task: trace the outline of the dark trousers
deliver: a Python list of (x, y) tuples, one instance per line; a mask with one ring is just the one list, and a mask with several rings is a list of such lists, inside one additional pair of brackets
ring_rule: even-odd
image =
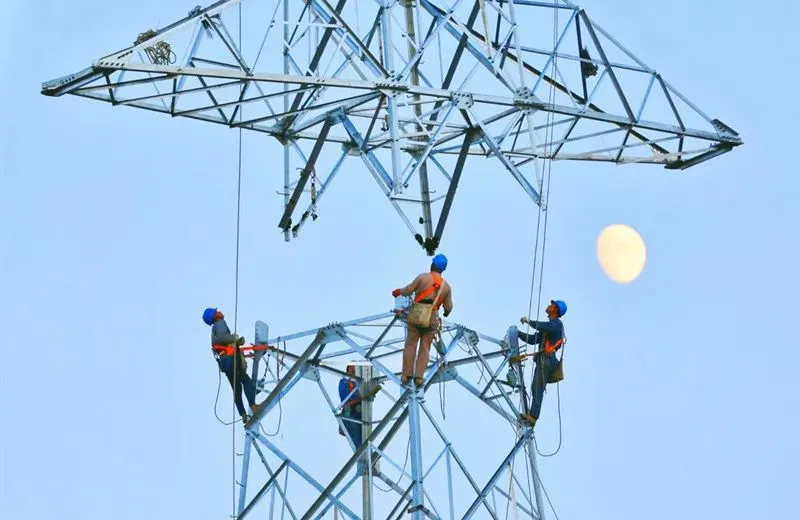
[(221, 356), (218, 360), (218, 364), (220, 369), (226, 376), (233, 390), (235, 404), (240, 416), (247, 414), (242, 401), (242, 389), (243, 389), (249, 405), (252, 407), (255, 402), (256, 389), (255, 385), (250, 377), (243, 368), (241, 364), (236, 368), (235, 381), (234, 378), (234, 356), (230, 355), (226, 356)]
[[(555, 353), (546, 355), (541, 353), (535, 356), (535, 360), (534, 377), (531, 386), (531, 400), (529, 414), (534, 417), (539, 418), (545, 389), (549, 378), (553, 369), (555, 368), (557, 361)], [(533, 344), (534, 334), (528, 334), (518, 331), (518, 336), (520, 340), (526, 343)]]
[(353, 440), (356, 448), (362, 443), (362, 409), (360, 405), (344, 408), (342, 412), (343, 423), (348, 433)]
[(557, 358), (554, 352), (551, 354), (541, 354), (537, 356), (534, 371), (534, 376), (531, 387), (531, 392), (530, 415), (539, 419), (543, 397), (546, 386), (551, 374), (557, 363)]

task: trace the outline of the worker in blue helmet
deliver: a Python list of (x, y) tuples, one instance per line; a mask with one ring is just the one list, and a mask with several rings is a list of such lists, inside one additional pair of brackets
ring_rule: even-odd
[(448, 263), (447, 256), (438, 253), (432, 260), (429, 272), (420, 274), (410, 283), (404, 287), (396, 289), (392, 292), (393, 297), (414, 295), (413, 304), (409, 310), (407, 322), (407, 334), (404, 348), (401, 381), (405, 385), (413, 377), (416, 385), (420, 386), (423, 382), (424, 374), (429, 358), (429, 350), (440, 327), (438, 312), (440, 307), (444, 307), (444, 317), (449, 316), (453, 308), (451, 285), (442, 278), (443, 271), (447, 268)]
[[(539, 349), (533, 354), (535, 362), (534, 376), (531, 388), (531, 397), (530, 410), (521, 414), (522, 418), (533, 426), (540, 415), (543, 396), (546, 386), (551, 379), (551, 375), (559, 362), (555, 353), (564, 345), (564, 327), (561, 319), (567, 311), (567, 304), (560, 300), (552, 300), (545, 310), (548, 320), (544, 321), (531, 320), (527, 317), (521, 317), (521, 324), (527, 324), (536, 331), (530, 334), (518, 331), (518, 336), (521, 341), (531, 345), (540, 345)], [(510, 360), (516, 362), (527, 356), (516, 356)]]
[(256, 386), (246, 371), (247, 364), (238, 348), (245, 343), (245, 338), (232, 334), (224, 318), (224, 314), (216, 308), (206, 308), (203, 313), (203, 321), (211, 327), (211, 337), (212, 351), (217, 361), (219, 368), (227, 377), (234, 393), (234, 401), (238, 412), (243, 422), (247, 423), (249, 419), (242, 401), (242, 394), (243, 390), (251, 409), (255, 415), (260, 406), (256, 404)]

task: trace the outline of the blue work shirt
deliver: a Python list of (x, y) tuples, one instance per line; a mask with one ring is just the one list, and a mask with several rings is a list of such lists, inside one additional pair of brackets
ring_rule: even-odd
[(338, 390), (339, 390), (340, 401), (344, 402), (354, 387), (355, 391), (348, 401), (349, 402), (354, 402), (360, 395), (357, 385), (356, 381), (348, 377), (340, 379)]
[(564, 329), (562, 321), (558, 318), (547, 321), (530, 321), (529, 324), (532, 328), (538, 331), (526, 338), (522, 337), (525, 335), (520, 335), (520, 338), (526, 343), (533, 345), (537, 345), (542, 343), (543, 339), (553, 343), (563, 339), (564, 335)]
[(236, 339), (234, 335), (233, 335), (224, 319), (219, 319), (214, 322), (211, 327), (211, 345), (229, 345), (234, 343)]

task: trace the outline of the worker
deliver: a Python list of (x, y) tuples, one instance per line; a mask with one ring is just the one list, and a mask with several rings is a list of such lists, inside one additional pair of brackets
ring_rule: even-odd
[[(362, 414), (361, 395), (358, 388), (357, 382), (354, 378), (355, 374), (355, 369), (354, 365), (347, 365), (346, 370), (348, 377), (341, 378), (338, 389), (341, 402), (343, 402), (342, 415), (344, 425), (356, 448), (362, 443)], [(340, 428), (340, 434), (344, 434)]]
[[(560, 300), (552, 300), (545, 310), (549, 321), (533, 321), (526, 317), (521, 318), (521, 323), (530, 325), (537, 332), (530, 334), (522, 332), (517, 333), (520, 340), (531, 345), (543, 345), (540, 349), (533, 354), (535, 362), (534, 375), (531, 387), (531, 397), (530, 410), (521, 414), (522, 419), (534, 426), (541, 413), (541, 407), (545, 388), (558, 361), (556, 354), (563, 344), (564, 328), (561, 319), (567, 311), (567, 304)], [(511, 361), (516, 362), (526, 356), (515, 356)]]
[[(407, 384), (410, 378), (414, 377), (414, 383), (418, 386), (422, 385), (424, 373), (428, 363), (430, 347), (440, 326), (438, 311), (440, 306), (444, 306), (444, 317), (449, 316), (453, 308), (451, 285), (441, 277), (449, 262), (444, 254), (438, 254), (433, 258), (430, 268), (430, 272), (420, 274), (409, 284), (402, 288), (395, 289), (392, 293), (393, 297), (415, 295), (414, 302), (409, 312), (407, 335), (404, 347), (401, 380), (403, 385)], [(413, 306), (418, 304), (432, 306), (429, 321), (422, 325), (412, 323)], [(413, 359), (417, 353), (416, 365)], [(417, 352), (417, 343), (420, 347)]]
[(239, 414), (242, 419), (243, 423), (247, 423), (249, 419), (242, 401), (242, 389), (254, 415), (258, 412), (259, 408), (255, 401), (256, 397), (256, 386), (246, 371), (247, 366), (241, 352), (237, 352), (237, 348), (245, 343), (245, 338), (231, 333), (229, 328), (224, 318), (224, 314), (216, 308), (207, 308), (203, 313), (203, 321), (211, 327), (211, 339), (212, 349), (220, 370), (225, 374), (231, 385), (234, 395), (234, 401)]

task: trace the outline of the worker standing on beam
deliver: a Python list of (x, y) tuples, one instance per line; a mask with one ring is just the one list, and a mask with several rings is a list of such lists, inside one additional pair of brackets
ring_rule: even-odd
[[(446, 269), (448, 261), (445, 255), (439, 254), (433, 258), (429, 273), (421, 273), (409, 284), (403, 288), (395, 289), (392, 293), (393, 297), (415, 295), (414, 301), (409, 310), (407, 321), (407, 335), (404, 348), (401, 381), (404, 386), (412, 376), (416, 385), (420, 386), (423, 382), (424, 372), (427, 366), (430, 347), (440, 327), (438, 312), (440, 306), (444, 306), (444, 317), (449, 316), (453, 308), (451, 285), (442, 278), (442, 272)], [(420, 351), (416, 351), (418, 342)], [(415, 365), (413, 359), (417, 353)]]
[[(521, 318), (521, 324), (528, 324), (538, 332), (531, 334), (517, 332), (520, 340), (531, 345), (543, 345), (533, 355), (535, 362), (534, 375), (531, 387), (531, 405), (528, 413), (522, 413), (520, 417), (534, 426), (540, 415), (543, 397), (546, 385), (550, 382), (554, 370), (559, 362), (555, 353), (563, 346), (564, 328), (561, 319), (567, 311), (567, 304), (560, 300), (552, 300), (545, 310), (549, 321), (533, 321), (526, 317)], [(511, 357), (511, 363), (521, 361), (526, 355)]]
[(215, 308), (206, 308), (203, 314), (203, 321), (211, 327), (211, 339), (212, 349), (220, 370), (225, 374), (231, 385), (234, 395), (234, 402), (244, 424), (249, 420), (242, 401), (242, 389), (244, 392), (253, 414), (257, 413), (259, 407), (256, 403), (256, 386), (246, 371), (247, 365), (241, 352), (237, 352), (237, 348), (245, 344), (245, 338), (231, 333), (222, 312)]

